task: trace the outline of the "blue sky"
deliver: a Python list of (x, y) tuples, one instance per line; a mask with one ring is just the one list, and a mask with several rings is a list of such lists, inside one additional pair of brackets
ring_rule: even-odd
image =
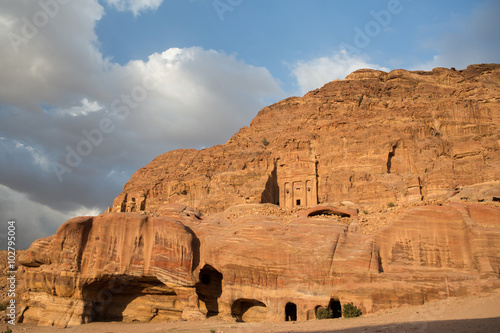
[[(340, 50), (343, 43), (354, 45), (355, 27), (359, 27), (364, 32), (367, 24), (376, 19), (371, 12), (379, 14), (387, 9), (390, 1), (268, 1), (244, 1), (222, 13), (223, 22), (214, 6), (214, 1), (179, 1), (166, 2), (155, 11), (148, 10), (135, 18), (132, 12), (126, 13), (109, 10), (98, 24), (97, 29), (103, 55), (123, 65), (132, 59), (146, 60), (151, 53), (167, 48), (198, 46), (234, 54), (249, 64), (268, 68), (273, 76), (277, 77), (287, 91), (294, 92), (295, 84), (289, 68), (298, 61), (307, 61), (320, 57), (329, 57)], [(432, 46), (432, 42), (453, 33), (462, 33), (459, 29), (467, 28), (466, 23), (473, 18), (473, 13), (487, 6), (489, 2), (473, 1), (417, 1), (403, 0), (394, 2), (400, 13), (391, 15), (390, 20), (360, 53), (373, 63), (388, 68), (412, 68), (416, 66), (432, 65), (433, 56), (437, 55), (439, 50)], [(467, 65), (457, 60), (454, 66), (461, 67)]]
[(220, 0), (3, 0), (0, 5), (0, 220), (3, 226), (12, 217), (18, 221), (20, 247), (26, 247), (35, 239), (53, 234), (63, 222), (73, 216), (103, 213), (133, 173), (161, 153), (178, 148), (202, 148), (226, 142), (238, 129), (248, 124), (262, 107), (292, 95), (300, 96), (335, 79), (341, 79), (358, 68), (373, 68), (387, 71), (400, 68), (429, 70), (438, 66), (462, 69), (471, 63), (500, 62), (500, 3), (494, 0), (464, 1), (393, 0), (369, 1), (284, 0), (280, 1)]

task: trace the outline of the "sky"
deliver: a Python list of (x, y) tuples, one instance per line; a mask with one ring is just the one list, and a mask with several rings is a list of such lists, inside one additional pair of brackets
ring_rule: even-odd
[(500, 2), (496, 0), (422, 0), (344, 1), (310, 0), (84, 0), (1, 0), (0, 8), (0, 244), (6, 249), (7, 221), (16, 219), (16, 245), (18, 249), (26, 248), (36, 239), (51, 235), (69, 218), (84, 215), (98, 215), (110, 206), (132, 174), (157, 156), (170, 150), (186, 148), (201, 149), (226, 142), (240, 128), (248, 125), (261, 108), (288, 97), (299, 96), (361, 68), (427, 70), (437, 67), (464, 69), (471, 63), (500, 63)]

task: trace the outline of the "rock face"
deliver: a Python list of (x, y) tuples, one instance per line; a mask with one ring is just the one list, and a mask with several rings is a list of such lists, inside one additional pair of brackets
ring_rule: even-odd
[(97, 321), (162, 321), (217, 316), (245, 321), (312, 320), (318, 307), (340, 308), (351, 301), (365, 313), (500, 288), (500, 98), (500, 65), (472, 65), (462, 72), (440, 68), (425, 72), (359, 70), (342, 81), (335, 81), (300, 98), (290, 98), (263, 109), (248, 128), (243, 128), (225, 144), (203, 150), (178, 150), (161, 155), (133, 175), (108, 212), (97, 217), (77, 217), (66, 222), (53, 236), (35, 241), (20, 258), (19, 278), (22, 297), (18, 321), (45, 325), (74, 325)]
[(253, 203), (273, 203), (286, 209), (347, 200), (359, 203), (417, 202), (434, 199), (441, 200), (453, 196), (464, 186), (500, 179), (500, 65), (472, 65), (462, 72), (438, 67), (431, 72), (396, 70), (389, 73), (371, 70), (359, 70), (351, 74), (344, 81), (337, 80), (300, 98), (289, 98), (263, 109), (248, 127), (244, 127), (225, 144), (202, 150), (179, 150), (163, 154), (135, 173), (109, 209), (114, 212), (157, 211), (164, 203), (175, 202), (194, 207), (204, 212), (220, 212), (233, 205)]
[[(192, 288), (196, 280), (192, 270), (199, 265), (199, 241), (189, 228), (177, 221), (164, 217), (150, 217), (128, 213), (126, 214), (105, 214), (98, 217), (79, 217), (70, 220), (60, 227), (56, 235), (35, 241), (27, 252), (19, 260), (20, 264), (26, 266), (23, 278), (26, 290), (26, 301), (23, 311), (23, 322), (35, 322), (41, 325), (68, 325), (80, 324), (96, 320), (161, 320), (181, 317), (183, 311), (188, 312)], [(125, 309), (122, 304), (129, 304)]]
[(442, 206), (420, 206), (406, 210), (396, 220), (372, 234), (365, 235), (357, 231), (359, 224), (357, 210), (330, 206), (320, 206), (292, 214), (268, 215), (270, 205), (244, 207), (209, 216), (200, 216), (198, 212), (178, 204), (164, 205), (162, 217), (152, 217), (137, 213), (107, 213), (97, 217), (83, 217), (70, 220), (60, 228), (55, 236), (36, 241), (20, 259), (25, 292), (22, 300), (23, 308), (18, 317), (21, 321), (46, 325), (73, 325), (96, 321), (160, 321), (200, 318), (208, 316), (233, 317), (245, 321), (313, 320), (317, 307), (354, 302), (365, 314), (387, 308), (420, 304), (437, 299), (467, 295), (500, 287), (500, 207), (477, 204), (450, 203)]

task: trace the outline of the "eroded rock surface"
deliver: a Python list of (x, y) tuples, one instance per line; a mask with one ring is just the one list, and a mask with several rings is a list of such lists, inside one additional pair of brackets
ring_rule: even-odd
[(80, 324), (96, 320), (125, 320), (125, 321), (181, 318), (184, 310), (188, 315), (190, 307), (197, 309), (197, 305), (189, 301), (195, 295), (192, 289), (196, 281), (192, 271), (199, 265), (199, 241), (190, 229), (180, 222), (167, 217), (150, 217), (138, 214), (126, 213), (124, 214), (106, 214), (96, 217), (79, 217), (70, 220), (60, 227), (56, 235), (35, 241), (26, 253), (18, 260), (25, 268), (21, 279), (25, 289), (22, 322), (35, 322), (41, 325), (68, 325)]
[(347, 76), (345, 80), (337, 80), (300, 98), (296, 97), (285, 99), (260, 111), (249, 127), (244, 127), (225, 144), (202, 150), (176, 150), (159, 156), (134, 174), (110, 209), (114, 212), (148, 211), (155, 212), (165, 203), (175, 202), (194, 207), (204, 212), (219, 212), (238, 204), (261, 203), (277, 204), (286, 209), (347, 200), (359, 203), (384, 204), (391, 202), (415, 202), (446, 199), (458, 193), (463, 187), (484, 182), (500, 180), (500, 64), (472, 65), (462, 72), (438, 67), (430, 72), (395, 70), (388, 73), (372, 70), (359, 70)]
[(83, 217), (70, 220), (52, 237), (35, 242), (21, 258), (23, 289), (21, 321), (44, 325), (72, 325), (95, 321), (165, 321), (183, 318), (194, 319), (217, 316), (248, 321), (277, 321), (292, 318), (299, 320), (313, 319), (318, 306), (327, 306), (333, 302), (341, 304), (353, 302), (365, 313), (387, 308), (421, 304), (431, 300), (467, 295), (500, 288), (500, 208), (493, 205), (452, 203), (439, 206), (420, 206), (406, 210), (394, 221), (368, 236), (358, 232), (358, 215), (356, 209), (326, 205), (280, 216), (261, 214), (271, 207), (239, 209), (209, 216), (193, 216), (193, 210), (179, 204), (165, 205), (164, 212), (167, 216), (153, 217), (137, 213), (107, 213), (97, 217)]
[(177, 150), (162, 155), (134, 174), (108, 212), (97, 217), (79, 217), (69, 220), (52, 236), (36, 241), (20, 258), (19, 280), (22, 297), (18, 320), (43, 325), (74, 325), (95, 321), (162, 321), (217, 316), (245, 321), (312, 320), (318, 307), (340, 308), (351, 301), (365, 313), (396, 307), (420, 304), (433, 300), (490, 291), (500, 286), (500, 65), (472, 65), (462, 71), (437, 68), (429, 72), (361, 70), (298, 98), (290, 98), (263, 109), (248, 127), (243, 128), (225, 144), (202, 150)]

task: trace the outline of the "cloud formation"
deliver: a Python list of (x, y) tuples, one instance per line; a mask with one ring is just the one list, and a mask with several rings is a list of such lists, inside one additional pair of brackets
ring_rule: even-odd
[(306, 61), (300, 61), (295, 64), (292, 69), (292, 74), (295, 78), (299, 87), (301, 94), (305, 94), (309, 91), (316, 89), (336, 79), (343, 79), (349, 74), (356, 70), (366, 68), (388, 71), (390, 69), (374, 64), (370, 64), (366, 58), (362, 56), (354, 54), (350, 55), (346, 50), (342, 50), (329, 57), (321, 57)]
[[(57, 229), (61, 225), (60, 221), (65, 221), (76, 216), (93, 216), (100, 213), (98, 209), (89, 209), (82, 207), (76, 210), (63, 213), (48, 206), (32, 201), (24, 194), (14, 191), (7, 187), (0, 185), (0, 220), (3, 226), (11, 219), (16, 219), (16, 244), (18, 249), (25, 248), (36, 239), (54, 234)], [(2, 236), (6, 232), (6, 228), (0, 232), (2, 245), (2, 249), (6, 248), (3, 243), (7, 237)]]
[[(287, 54), (304, 54), (293, 49), (302, 43), (283, 34), (283, 41), (271, 47), (264, 38), (262, 42), (245, 35), (245, 31), (252, 30), (235, 23), (218, 21), (214, 12), (200, 20), (198, 16), (185, 22), (191, 26), (200, 21), (196, 29), (186, 31), (186, 35), (194, 35), (202, 28), (214, 36), (203, 43), (221, 48), (239, 49), (249, 62), (242, 61), (239, 55), (198, 47), (160, 49), (157, 45), (184, 43), (182, 36), (171, 42), (172, 34), (159, 41), (151, 39), (154, 53), (120, 64), (103, 56), (96, 28), (107, 10), (129, 11), (135, 16), (160, 8), (162, 0), (90, 0), (82, 1), (60, 0), (2, 0), (0, 6), (0, 90), (0, 221), (17, 216), (19, 225), (26, 233), (22, 246), (27, 246), (35, 238), (51, 235), (67, 218), (77, 215), (101, 213), (112, 201), (132, 174), (159, 154), (178, 148), (201, 148), (223, 143), (242, 126), (247, 125), (261, 108), (286, 96), (275, 78), (266, 68), (248, 64), (274, 63), (267, 54), (274, 53), (277, 59)], [(435, 57), (429, 68), (439, 65), (460, 67), (475, 62), (495, 61), (500, 51), (497, 41), (499, 2), (489, 1), (480, 5), (470, 16), (457, 17), (446, 25), (445, 30), (432, 30), (433, 37), (424, 45)], [(303, 94), (335, 79), (342, 79), (351, 72), (361, 68), (388, 69), (379, 65), (393, 49), (387, 48), (369, 56), (348, 54), (344, 51), (297, 62), (287, 70), (276, 65), (275, 72), (285, 81), (290, 72), (298, 90)], [(258, 24), (266, 37), (268, 31), (264, 27), (288, 26), (273, 16), (269, 26), (264, 20)], [(151, 36), (150, 26), (138, 24), (142, 36)], [(145, 23), (126, 15), (119, 15), (123, 22)], [(313, 36), (304, 30), (303, 36), (326, 40), (319, 32)], [(112, 45), (110, 54), (115, 54), (123, 48)], [(214, 18), (219, 26), (211, 26), (214, 32), (206, 27)], [(173, 9), (183, 8), (184, 2), (175, 2)], [(131, 43), (122, 46), (128, 50), (137, 46)], [(254, 6), (254, 14), (261, 10)], [(399, 28), (395, 19), (393, 28)], [(349, 30), (352, 23), (346, 20)]]
[(120, 11), (128, 11), (132, 12), (134, 16), (138, 16), (142, 11), (152, 10), (156, 10), (162, 4), (163, 0), (104, 0), (108, 5), (113, 6)]
[[(52, 16), (36, 2), (27, 0), (6, 0), (0, 8), (0, 33), (22, 35), (27, 22), (33, 22), (33, 15), (43, 11), (50, 20), (37, 28), (37, 33), (14, 47), (8, 38), (0, 40), (2, 59), (0, 63), (0, 172), (0, 219), (17, 218), (19, 227), (26, 231), (21, 247), (26, 247), (36, 238), (53, 234), (58, 226), (74, 214), (102, 212), (112, 201), (132, 174), (159, 154), (178, 148), (203, 148), (224, 142), (242, 126), (247, 125), (259, 110), (271, 102), (285, 97), (283, 91), (267, 69), (248, 65), (232, 54), (199, 48), (174, 48), (150, 55), (147, 61), (137, 60), (122, 66), (104, 58), (98, 49), (99, 42), (94, 32), (96, 24), (105, 13), (98, 1), (74, 1), (59, 5)], [(151, 7), (161, 2), (141, 2)]]

